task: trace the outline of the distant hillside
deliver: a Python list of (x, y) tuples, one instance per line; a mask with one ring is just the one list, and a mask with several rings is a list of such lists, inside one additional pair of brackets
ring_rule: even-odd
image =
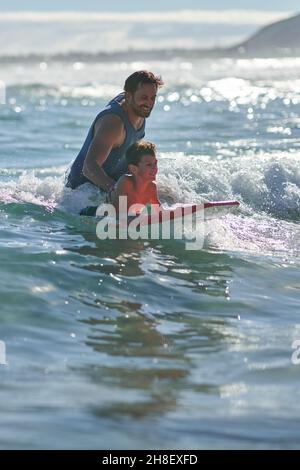
[(232, 55), (261, 56), (277, 56), (300, 55), (300, 14), (287, 19), (276, 22), (263, 28), (257, 33), (241, 44), (226, 50), (231, 55)]

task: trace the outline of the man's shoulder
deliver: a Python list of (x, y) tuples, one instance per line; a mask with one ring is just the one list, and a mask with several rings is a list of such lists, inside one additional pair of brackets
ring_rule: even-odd
[(124, 127), (124, 123), (122, 119), (119, 115), (112, 112), (110, 112), (103, 115), (98, 118), (95, 124), (95, 132), (106, 130), (115, 131), (115, 132), (119, 131), (123, 131)]

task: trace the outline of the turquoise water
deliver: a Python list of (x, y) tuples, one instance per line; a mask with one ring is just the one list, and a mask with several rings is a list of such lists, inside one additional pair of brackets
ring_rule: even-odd
[[(0, 339), (6, 343), (6, 365), (0, 365), (0, 445), (1, 449), (81, 448), (115, 449), (164, 448), (297, 448), (300, 444), (299, 365), (292, 364), (293, 342), (300, 339), (299, 305), (300, 123), (300, 59), (264, 60), (231, 60), (134, 64), (96, 64), (61, 63), (31, 64), (16, 61), (1, 68), (1, 79), (7, 83), (7, 103), (0, 106), (1, 167), (0, 172), (0, 296), (1, 300)], [(94, 222), (77, 215), (79, 208), (102, 199), (87, 186), (73, 193), (63, 189), (64, 173), (80, 146), (94, 115), (120, 88), (126, 76), (139, 67), (146, 67), (162, 74), (166, 83), (147, 126), (147, 138), (157, 143), (159, 154), (159, 191), (162, 200), (171, 203), (235, 198), (241, 202), (240, 211), (206, 222), (204, 249), (187, 252), (183, 240), (100, 241), (96, 236)]]

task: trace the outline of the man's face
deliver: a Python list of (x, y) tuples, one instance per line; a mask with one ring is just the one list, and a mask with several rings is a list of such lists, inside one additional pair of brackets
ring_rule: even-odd
[(135, 175), (140, 177), (144, 180), (151, 181), (155, 181), (158, 170), (157, 161), (156, 157), (150, 154), (146, 154), (142, 156), (142, 157), (136, 168), (137, 168)]
[(149, 117), (154, 106), (157, 94), (157, 86), (154, 84), (139, 84), (138, 89), (133, 93), (127, 92), (127, 97), (129, 105), (137, 116), (145, 118)]

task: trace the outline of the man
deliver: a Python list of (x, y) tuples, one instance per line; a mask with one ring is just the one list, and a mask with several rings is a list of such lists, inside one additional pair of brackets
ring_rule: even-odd
[(162, 79), (148, 71), (138, 71), (129, 76), (125, 82), (124, 91), (112, 100), (105, 109), (96, 116), (81, 150), (73, 163), (67, 179), (67, 187), (74, 189), (88, 181), (106, 192), (110, 192), (116, 182), (127, 170), (127, 164), (125, 156), (127, 149), (134, 143), (145, 136), (145, 118), (149, 117), (154, 106), (158, 88), (163, 85)]

